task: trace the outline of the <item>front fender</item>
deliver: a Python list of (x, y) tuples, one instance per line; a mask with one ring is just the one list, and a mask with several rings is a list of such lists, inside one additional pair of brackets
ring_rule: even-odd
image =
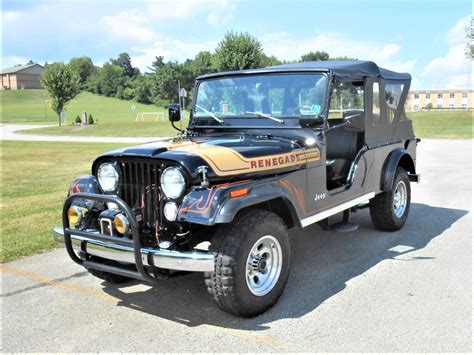
[[(253, 180), (242, 181), (228, 184), (215, 185), (209, 188), (194, 188), (184, 199), (178, 214), (178, 220), (193, 223), (205, 225), (213, 225), (219, 223), (230, 223), (238, 212), (244, 208), (279, 198), (282, 198), (294, 210), (290, 211), (292, 215), (296, 214), (296, 210), (291, 202), (291, 198), (286, 191), (279, 183), (279, 179), (274, 178), (255, 181)], [(243, 196), (235, 198), (230, 198), (230, 192), (234, 190), (244, 189), (248, 189), (248, 193)]]

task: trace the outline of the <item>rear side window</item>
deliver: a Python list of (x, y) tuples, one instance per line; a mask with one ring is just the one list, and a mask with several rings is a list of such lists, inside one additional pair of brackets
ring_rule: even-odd
[(395, 113), (398, 107), (400, 100), (402, 92), (403, 92), (404, 84), (400, 83), (385, 83), (385, 99), (387, 107), (388, 122), (393, 122), (395, 117)]

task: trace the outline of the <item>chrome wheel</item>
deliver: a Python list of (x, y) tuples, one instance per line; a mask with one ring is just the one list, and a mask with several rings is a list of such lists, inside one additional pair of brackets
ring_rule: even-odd
[(280, 243), (274, 236), (266, 235), (258, 240), (252, 247), (247, 259), (246, 276), (247, 286), (252, 293), (257, 296), (263, 296), (269, 293), (275, 286), (278, 281), (282, 268), (283, 261), (282, 250)]
[(397, 185), (396, 186), (393, 199), (393, 210), (396, 217), (401, 218), (403, 215), (406, 209), (407, 203), (407, 189), (406, 185), (404, 181), (399, 181)]

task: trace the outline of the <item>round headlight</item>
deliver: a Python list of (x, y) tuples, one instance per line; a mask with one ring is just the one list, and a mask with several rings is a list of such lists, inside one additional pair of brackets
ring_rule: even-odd
[(184, 191), (185, 187), (185, 180), (183, 175), (179, 169), (175, 167), (169, 167), (162, 172), (161, 179), (161, 186), (162, 190), (166, 196), (166, 197), (171, 198), (179, 198)]
[(108, 163), (104, 163), (99, 167), (98, 174), (98, 180), (100, 185), (103, 190), (108, 192), (116, 190), (119, 180), (119, 173), (116, 168), (114, 164)]
[(165, 218), (169, 221), (173, 221), (176, 220), (177, 214), (178, 212), (176, 203), (172, 202), (167, 202), (164, 206), (164, 214)]

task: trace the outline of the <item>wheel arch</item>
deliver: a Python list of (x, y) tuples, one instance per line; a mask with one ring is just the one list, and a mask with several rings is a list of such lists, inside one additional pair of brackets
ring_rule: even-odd
[(256, 209), (263, 210), (271, 212), (275, 214), (283, 220), (288, 229), (293, 228), (297, 226), (300, 227), (300, 222), (296, 212), (296, 210), (292, 203), (286, 198), (282, 196), (278, 196), (265, 201), (253, 204), (243, 207), (237, 211), (234, 216), (247, 210), (252, 209)]
[[(215, 188), (201, 189), (196, 189), (186, 196), (180, 209), (178, 215), (178, 220), (180, 221), (210, 226), (220, 224), (227, 224), (232, 222), (238, 213), (252, 208), (269, 211), (274, 213), (282, 219), (288, 228), (292, 228), (296, 226), (301, 226), (298, 211), (287, 191), (281, 185), (278, 179), (273, 178), (259, 181), (247, 181)], [(247, 192), (244, 195), (233, 198), (231, 196), (231, 192), (237, 190), (243, 190)]]
[(402, 148), (397, 148), (389, 154), (385, 163), (381, 181), (381, 191), (387, 191), (391, 190), (395, 176), (397, 168), (400, 167), (404, 168), (408, 173), (412, 174), (416, 174), (414, 161), (408, 151)]

